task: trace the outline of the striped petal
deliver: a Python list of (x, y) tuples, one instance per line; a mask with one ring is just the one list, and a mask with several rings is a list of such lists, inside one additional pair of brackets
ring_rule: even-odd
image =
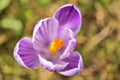
[(65, 59), (64, 61), (69, 63), (66, 67), (62, 72), (58, 72), (61, 74), (65, 76), (73, 76), (80, 73), (83, 68), (83, 63), (81, 55), (77, 52), (76, 52), (74, 53), (70, 56), (70, 57)]
[(22, 66), (26, 67), (27, 68), (37, 68), (39, 66), (40, 62), (39, 61), (37, 52), (34, 50), (32, 42), (30, 38), (24, 37), (26, 38), (21, 39), (17, 44), (14, 50), (14, 57), (18, 63)]
[(69, 4), (65, 5), (58, 9), (54, 15), (54, 16), (59, 22), (59, 26), (60, 24), (59, 30), (64, 29), (62, 28), (68, 27), (72, 29), (74, 31), (72, 32), (78, 33), (81, 27), (81, 24), (82, 22), (80, 10), (74, 5), (72, 4)]

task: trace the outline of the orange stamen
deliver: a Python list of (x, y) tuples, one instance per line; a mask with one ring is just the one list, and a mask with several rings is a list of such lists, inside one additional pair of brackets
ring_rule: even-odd
[(63, 40), (62, 40), (58, 38), (57, 38), (51, 43), (49, 49), (51, 54), (52, 53), (53, 54), (57, 52), (57, 50), (62, 48), (64, 44)]

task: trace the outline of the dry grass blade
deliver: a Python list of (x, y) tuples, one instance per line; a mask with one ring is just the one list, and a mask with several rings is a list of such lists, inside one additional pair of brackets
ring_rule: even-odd
[(106, 27), (99, 33), (95, 36), (89, 40), (88, 41), (85, 46), (84, 49), (85, 47), (85, 51), (87, 51), (87, 52), (91, 50), (103, 40), (113, 32), (115, 28), (115, 23), (112, 21), (108, 23), (107, 27)]

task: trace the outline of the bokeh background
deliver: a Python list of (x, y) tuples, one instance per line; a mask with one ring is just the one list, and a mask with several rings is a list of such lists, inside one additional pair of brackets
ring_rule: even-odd
[[(120, 80), (120, 0), (0, 0), (0, 80)], [(82, 15), (82, 27), (78, 35), (77, 36), (77, 46), (75, 50), (80, 52), (83, 58), (84, 66), (82, 73), (72, 77), (66, 77), (61, 75), (57, 73), (50, 72), (45, 70), (41, 67), (38, 68), (40, 69), (30, 70), (32, 69), (27, 69), (19, 65), (15, 60), (13, 56), (13, 51), (17, 41), (23, 37), (27, 36), (31, 37), (32, 35), (33, 29), (38, 20), (48, 17), (52, 17), (55, 11), (61, 6), (70, 3), (74, 4), (79, 7), (80, 10)]]

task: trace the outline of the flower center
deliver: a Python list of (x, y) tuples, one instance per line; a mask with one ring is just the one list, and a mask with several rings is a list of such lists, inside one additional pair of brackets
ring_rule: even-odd
[(64, 44), (63, 40), (62, 40), (58, 38), (57, 38), (50, 44), (49, 49), (49, 50), (51, 54), (55, 54), (57, 51), (57, 50), (62, 48)]

